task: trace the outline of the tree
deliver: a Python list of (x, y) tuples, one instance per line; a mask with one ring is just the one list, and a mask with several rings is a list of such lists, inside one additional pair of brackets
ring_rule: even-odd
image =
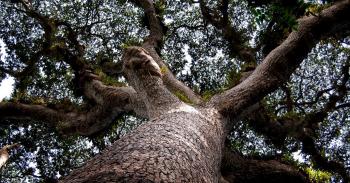
[[(15, 78), (15, 89), (11, 99), (0, 103), (1, 126), (14, 127), (25, 124), (18, 133), (34, 128), (40, 130), (42, 122), (63, 136), (75, 135), (88, 136), (104, 133), (115, 125), (121, 127), (120, 118), (130, 113), (148, 120), (117, 140), (83, 165), (71, 172), (62, 166), (58, 173), (65, 176), (59, 182), (289, 182), (315, 182), (314, 169), (331, 172), (333, 181), (349, 182), (349, 153), (345, 150), (349, 145), (349, 118), (347, 110), (349, 106), (349, 58), (350, 0), (329, 3), (325, 5), (309, 4), (298, 1), (202, 1), (153, 1), (149, 0), (111, 1), (20, 1), (0, 1), (1, 13), (0, 34), (7, 48), (7, 53), (0, 65), (0, 75), (2, 79), (8, 75)], [(267, 144), (262, 149), (273, 148), (269, 156), (248, 152), (239, 142), (254, 139), (252, 133), (263, 135)], [(310, 157), (306, 165), (294, 165), (288, 156), (298, 150)], [(332, 73), (323, 83), (318, 83), (316, 78), (310, 81), (310, 69), (315, 68)], [(342, 142), (338, 155), (321, 147), (320, 142), (329, 142), (335, 139)], [(57, 172), (47, 177), (41, 168), (46, 163), (38, 161), (42, 181), (56, 181)], [(29, 148), (34, 145), (25, 140), (17, 143)], [(38, 176), (32, 167), (24, 175)], [(330, 49), (333, 60), (323, 61)], [(54, 160), (79, 160), (60, 156)], [(68, 141), (64, 139), (51, 141), (56, 143)], [(331, 116), (336, 111), (342, 118)], [(42, 152), (44, 146), (32, 152)]]

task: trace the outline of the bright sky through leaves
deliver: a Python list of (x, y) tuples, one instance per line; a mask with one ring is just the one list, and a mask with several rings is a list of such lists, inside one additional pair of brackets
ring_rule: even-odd
[[(8, 97), (9, 97), (13, 90), (13, 86), (14, 82), (13, 78), (6, 78), (8, 79), (4, 79), (1, 83), (0, 81), (0, 102), (3, 98)], [(0, 51), (1, 59), (4, 59), (3, 55), (5, 54), (5, 48), (4, 44), (2, 40), (0, 40)]]

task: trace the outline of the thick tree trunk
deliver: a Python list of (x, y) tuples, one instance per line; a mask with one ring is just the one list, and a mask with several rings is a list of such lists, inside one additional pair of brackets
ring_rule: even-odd
[(218, 182), (221, 157), (221, 152), (225, 135), (223, 123), (220, 119), (220, 115), (214, 110), (207, 109), (203, 110), (199, 110), (183, 103), (182, 106), (172, 110), (148, 122), (116, 142), (101, 154), (92, 159), (83, 167), (74, 171), (68, 176), (63, 179), (62, 182), (167, 182)]
[(131, 47), (126, 50), (123, 58), (124, 62), (124, 72), (128, 81), (136, 91), (145, 104), (148, 116), (150, 121), (141, 126), (115, 143), (101, 154), (92, 159), (83, 167), (74, 171), (73, 173), (63, 179), (62, 182), (177, 182), (218, 182), (222, 150), (226, 136), (224, 118), (219, 114), (217, 110), (209, 106), (196, 108), (182, 102), (166, 89), (162, 81), (162, 74), (159, 67), (147, 51), (139, 47)]

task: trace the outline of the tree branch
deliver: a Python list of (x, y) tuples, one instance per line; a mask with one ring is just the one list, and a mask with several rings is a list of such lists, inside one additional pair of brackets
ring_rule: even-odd
[(173, 93), (180, 93), (188, 98), (192, 103), (197, 104), (201, 103), (202, 99), (183, 83), (177, 79), (175, 77), (168, 67), (163, 61), (159, 55), (159, 52), (157, 52), (162, 46), (163, 42), (163, 38), (166, 34), (164, 25), (159, 17), (156, 12), (156, 9), (152, 0), (132, 0), (133, 3), (143, 9), (148, 21), (149, 25), (150, 34), (145, 40), (142, 47), (149, 52), (149, 53), (157, 63), (164, 73), (163, 73), (162, 79), (166, 87)]
[[(64, 61), (71, 66), (74, 71), (74, 75), (75, 89), (79, 95), (83, 95), (88, 100), (91, 107), (88, 111), (80, 111), (76, 110), (68, 111), (62, 111), (59, 109), (54, 109), (46, 106), (9, 103), (0, 103), (0, 118), (24, 119), (23, 118), (39, 120), (57, 128), (62, 134), (68, 134), (77, 133), (83, 135), (91, 135), (104, 129), (112, 123), (119, 116), (124, 113), (130, 112), (134, 112), (138, 115), (144, 117), (148, 117), (148, 112), (144, 103), (133, 88), (129, 87), (117, 87), (107, 86), (103, 84), (98, 76), (93, 73), (91, 68), (87, 61), (83, 58), (85, 49), (80, 43), (78, 39), (78, 33), (75, 31), (70, 23), (44, 16), (35, 11), (30, 8), (25, 8), (24, 13), (38, 21), (43, 28), (45, 41), (42, 46), (43, 50), (39, 51), (33, 58), (37, 58), (43, 55), (50, 57), (63, 56)], [(64, 26), (67, 30), (66, 38), (64, 40), (56, 38), (55, 33), (60, 26)], [(31, 59), (32, 66), (38, 59)], [(63, 40), (66, 44), (61, 44)]]
[(249, 107), (260, 100), (266, 95), (276, 89), (289, 79), (290, 75), (292, 74), (309, 52), (322, 37), (341, 32), (345, 32), (349, 30), (350, 26), (350, 19), (346, 18), (350, 16), (350, 4), (349, 0), (345, 0), (330, 7), (325, 10), (317, 17), (306, 17), (299, 20), (299, 28), (290, 34), (288, 38), (279, 46), (268, 54), (268, 55), (264, 60), (247, 79), (235, 87), (220, 94), (215, 95), (211, 100), (210, 104), (214, 105), (221, 113), (227, 116), (237, 116)]
[(1, 102), (0, 105), (0, 119), (28, 119), (41, 120), (45, 120), (49, 125), (53, 126), (64, 119), (65, 115), (64, 114), (57, 111), (41, 105), (34, 105), (15, 103), (5, 102)]
[(302, 143), (302, 149), (304, 153), (311, 155), (311, 159), (312, 159), (315, 165), (315, 167), (326, 171), (338, 173), (343, 179), (344, 182), (349, 182), (350, 178), (350, 174), (348, 174), (346, 169), (343, 163), (331, 160), (327, 160), (329, 159), (323, 155), (322, 155), (315, 142), (313, 137), (310, 136), (306, 134), (305, 134), (299, 139)]
[(334, 84), (333, 88), (337, 89), (329, 98), (320, 110), (312, 112), (304, 116), (297, 117), (297, 116), (270, 117), (274, 114), (269, 114), (263, 107), (253, 112), (248, 118), (249, 125), (253, 127), (256, 132), (263, 134), (269, 138), (277, 147), (282, 147), (287, 136), (293, 137), (303, 143), (303, 152), (310, 155), (316, 167), (324, 170), (337, 173), (342, 176), (346, 183), (350, 178), (345, 167), (342, 163), (330, 160), (323, 156), (317, 146), (315, 140), (317, 137), (316, 131), (319, 127), (319, 123), (327, 119), (328, 113), (337, 109), (336, 103), (343, 100), (347, 93), (346, 84), (349, 80), (349, 62), (341, 68), (343, 77), (340, 85)]
[(0, 149), (0, 170), (3, 167), (9, 158), (9, 154), (8, 151), (14, 148), (20, 147), (18, 146), (20, 145), (16, 143), (11, 145), (6, 145)]
[(148, 23), (148, 27), (150, 31), (150, 33), (146, 40), (145, 39), (144, 45), (148, 45), (154, 47), (154, 48), (159, 50), (162, 46), (163, 42), (163, 37), (165, 34), (164, 25), (156, 11), (153, 0), (131, 0), (132, 4), (133, 3), (137, 6), (143, 9)]
[(233, 152), (226, 149), (223, 154), (222, 167), (222, 174), (225, 180), (229, 182), (245, 183), (264, 182), (271, 182), (300, 183), (305, 183), (309, 182), (307, 176), (301, 172), (295, 170), (295, 167), (280, 162), (276, 160), (257, 160), (243, 157), (238, 154)]
[(238, 58), (252, 66), (256, 66), (256, 60), (254, 54), (254, 49), (253, 49), (245, 44), (247, 41), (243, 33), (234, 28), (228, 17), (228, 0), (222, 0), (220, 4), (221, 4), (219, 8), (220, 12), (209, 9), (205, 4), (204, 0), (200, 0), (200, 6), (204, 21), (211, 24), (218, 29), (222, 31), (222, 35), (225, 40), (229, 43), (230, 47), (229, 46), (230, 52), (230, 56)]
[[(96, 91), (100, 93), (97, 98), (97, 102), (100, 102), (87, 111), (79, 111), (74, 108), (67, 111), (68, 106), (63, 106), (61, 107), (53, 105), (50, 107), (43, 105), (35, 105), (4, 102), (0, 103), (0, 120), (5, 119), (29, 119), (41, 121), (52, 127), (54, 127), (62, 134), (68, 135), (76, 133), (87, 136), (97, 133), (103, 130), (116, 120), (121, 114), (133, 111), (137, 114), (143, 117), (148, 117), (146, 107), (136, 94), (136, 92), (130, 87), (125, 87), (115, 88), (103, 86)], [(95, 80), (94, 85), (100, 85), (102, 84)]]

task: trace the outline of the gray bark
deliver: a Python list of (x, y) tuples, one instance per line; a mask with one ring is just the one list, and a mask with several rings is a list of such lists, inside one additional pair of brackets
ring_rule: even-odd
[(71, 174), (63, 179), (62, 182), (138, 182), (142, 181), (167, 182), (218, 182), (221, 157), (221, 151), (224, 145), (225, 131), (225, 125), (220, 114), (213, 108), (208, 107), (204, 108), (196, 108), (182, 102), (176, 97), (163, 85), (162, 76), (159, 66), (146, 50), (140, 47), (129, 47), (125, 52), (123, 57), (124, 63), (124, 70), (127, 80), (132, 86), (144, 102), (150, 121), (116, 142), (109, 148), (100, 155), (95, 157), (82, 168), (76, 170)]
[(220, 119), (220, 115), (214, 110), (208, 109), (202, 110), (194, 108), (186, 104), (182, 104), (177, 108), (169, 111), (151, 120), (131, 133), (116, 142), (101, 154), (95, 157), (91, 160), (83, 167), (74, 171), (68, 176), (63, 179), (62, 182), (168, 182), (218, 182), (222, 148), (224, 139), (224, 127)]

